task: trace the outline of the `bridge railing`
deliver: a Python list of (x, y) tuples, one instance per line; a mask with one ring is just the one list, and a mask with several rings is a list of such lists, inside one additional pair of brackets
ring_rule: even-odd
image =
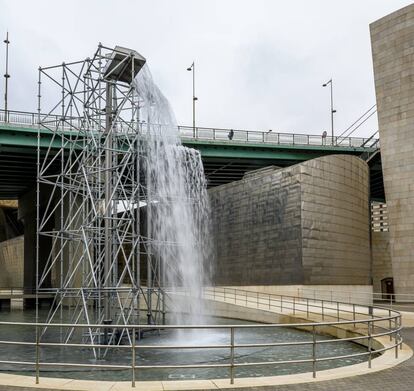
[[(238, 143), (271, 144), (284, 145), (319, 146), (334, 147), (348, 147), (372, 149), (373, 148), (379, 148), (379, 139), (371, 137), (366, 138), (358, 137), (333, 137), (328, 136), (294, 133), (287, 133), (271, 131), (255, 131), (236, 129), (201, 127), (178, 126), (179, 133), (182, 139), (206, 141), (212, 141)], [(0, 123), (37, 127), (39, 123), (39, 113), (20, 111), (9, 111), (0, 110)], [(65, 117), (63, 124), (62, 121), (62, 116), (51, 114), (40, 114), (40, 120), (43, 124), (47, 124), (52, 128), (59, 125), (63, 128), (73, 129), (80, 126), (82, 119), (77, 117)]]
[(344, 147), (361, 147), (369, 149), (379, 147), (378, 139), (354, 137), (333, 137), (328, 136), (293, 133), (283, 133), (271, 131), (254, 131), (234, 129), (215, 128), (179, 126), (180, 135), (184, 139), (188, 139), (204, 141), (242, 142), (247, 143), (260, 143), (284, 145), (300, 145), (321, 146)]

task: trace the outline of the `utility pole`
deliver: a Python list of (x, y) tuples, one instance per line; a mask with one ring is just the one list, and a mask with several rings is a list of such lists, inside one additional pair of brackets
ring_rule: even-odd
[(334, 145), (334, 113), (336, 113), (336, 111), (333, 107), (334, 103), (333, 102), (333, 81), (331, 78), (330, 80), (322, 85), (324, 87), (328, 87), (326, 86), (330, 85), (330, 99), (331, 123), (331, 129), (332, 145)]
[(187, 68), (187, 71), (192, 71), (193, 81), (193, 95), (192, 99), (193, 109), (193, 136), (195, 139), (196, 135), (195, 114), (195, 104), (198, 99), (195, 95), (195, 63), (194, 60), (190, 67)]
[(5, 90), (4, 101), (5, 119), (7, 123), (8, 121), (8, 80), (10, 76), (8, 72), (8, 59), (9, 45), (10, 43), (9, 38), (9, 34), (7, 31), (6, 38), (3, 42), (6, 44), (6, 71), (4, 75), (5, 81)]

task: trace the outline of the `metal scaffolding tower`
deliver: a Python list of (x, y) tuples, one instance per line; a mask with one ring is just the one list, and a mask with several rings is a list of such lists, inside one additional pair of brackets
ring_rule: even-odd
[[(48, 316), (48, 322), (61, 322), (68, 312), (70, 323), (97, 324), (140, 324), (139, 313), (146, 312), (148, 324), (163, 322), (165, 312), (159, 260), (151, 254), (152, 243), (148, 209), (152, 207), (146, 169), (148, 162), (145, 146), (145, 136), (151, 125), (140, 120), (140, 100), (132, 81), (147, 61), (137, 52), (117, 46), (113, 49), (99, 45), (93, 57), (80, 61), (39, 69), (38, 96), (39, 129), (51, 131), (51, 142), (45, 145), (39, 130), (38, 137), (37, 235), (37, 292), (53, 292), (55, 299)], [(128, 329), (114, 330), (110, 328), (103, 330), (91, 326), (81, 332), (74, 328), (66, 330), (62, 338), (68, 343), (75, 338), (95, 344), (120, 344), (124, 337), (132, 341), (132, 334)], [(47, 258), (42, 258), (38, 249), (40, 238), (49, 238), (52, 250)], [(94, 348), (95, 357), (102, 357), (105, 353)], [(53, 107), (46, 116), (40, 113), (45, 110), (44, 106)], [(53, 93), (57, 97), (49, 101)]]

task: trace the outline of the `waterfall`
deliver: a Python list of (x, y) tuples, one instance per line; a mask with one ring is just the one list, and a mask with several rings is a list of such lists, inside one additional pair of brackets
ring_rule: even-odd
[(153, 81), (149, 68), (146, 64), (133, 82), (140, 99), (140, 119), (146, 132), (146, 144), (145, 148), (146, 162), (146, 171), (147, 211), (149, 219), (149, 232), (152, 257), (157, 257), (160, 261), (160, 280), (170, 293), (174, 312), (172, 322), (178, 324), (196, 324), (201, 322), (203, 314), (203, 301), (201, 295), (203, 287), (210, 283), (211, 247), (210, 224), (210, 211), (207, 190), (207, 184), (199, 151), (182, 146), (175, 117), (168, 101)]

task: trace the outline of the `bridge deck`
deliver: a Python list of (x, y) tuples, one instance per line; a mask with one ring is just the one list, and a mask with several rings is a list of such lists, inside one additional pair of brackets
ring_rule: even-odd
[[(339, 137), (333, 138), (306, 134), (284, 133), (272, 131), (253, 131), (230, 129), (178, 126), (183, 144), (196, 149), (200, 151), (209, 186), (215, 186), (241, 179), (245, 172), (271, 165), (284, 167), (318, 157), (331, 154), (351, 154), (359, 156), (365, 153), (375, 152), (379, 146), (378, 139), (368, 138), (349, 137), (343, 138)], [(14, 111), (5, 112), (0, 110), (0, 199), (15, 199), (35, 185), (36, 177), (36, 170), (39, 118), (37, 113)], [(48, 148), (51, 143), (52, 132), (46, 129), (40, 129), (40, 144), (41, 150)], [(61, 120), (59, 116), (41, 114), (42, 118), (50, 122), (51, 128)], [(60, 140), (56, 140), (53, 147), (60, 148)], [(70, 132), (71, 120), (64, 125)], [(76, 118), (72, 121), (80, 121)]]

